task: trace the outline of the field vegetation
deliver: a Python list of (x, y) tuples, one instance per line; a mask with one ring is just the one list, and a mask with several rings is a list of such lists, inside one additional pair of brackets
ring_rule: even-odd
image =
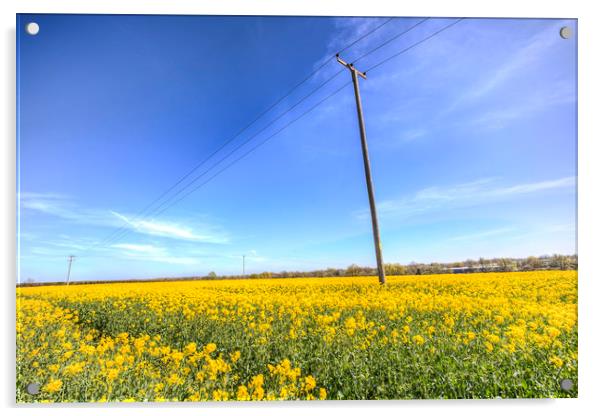
[[(166, 401), (332, 399), (491, 398), (528, 397), (573, 397), (577, 396), (577, 271), (548, 271), (426, 275), (389, 277), (386, 286), (380, 286), (375, 277), (222, 280), (25, 287), (17, 288), (17, 402)], [(570, 378), (575, 384), (570, 391), (561, 390), (560, 381)], [(40, 394), (26, 393), (29, 383), (39, 383)]]

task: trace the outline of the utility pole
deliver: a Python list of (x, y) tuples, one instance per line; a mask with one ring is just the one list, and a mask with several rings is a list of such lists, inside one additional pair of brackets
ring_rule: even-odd
[(382, 259), (382, 254), (377, 214), (373, 188), (368, 150), (363, 113), (359, 88), (358, 75), (367, 80), (366, 72), (361, 72), (356, 69), (352, 63), (346, 63), (337, 53), (336, 57), (338, 62), (350, 70), (354, 87), (361, 141), (363, 156), (365, 175), (371, 213), (374, 243), (375, 247), (377, 266), (380, 284), (385, 284), (386, 280), (384, 267)]
[(245, 275), (245, 259), (246, 255), (242, 255), (242, 268), (243, 278)]
[(70, 274), (71, 272), (72, 263), (75, 257), (76, 256), (71, 255), (69, 256), (68, 257), (68, 271), (66, 280), (66, 284), (69, 285)]

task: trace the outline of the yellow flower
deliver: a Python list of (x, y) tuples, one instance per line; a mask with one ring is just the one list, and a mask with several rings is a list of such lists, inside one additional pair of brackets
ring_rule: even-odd
[(234, 353), (230, 354), (230, 358), (232, 363), (236, 363), (239, 360), (241, 356), (241, 352), (239, 351), (235, 351)]
[(217, 347), (215, 343), (210, 343), (206, 345), (204, 349), (205, 353), (209, 354), (215, 351)]
[(563, 364), (564, 363), (562, 359), (557, 356), (553, 356), (549, 359), (550, 363), (551, 363), (558, 368), (560, 368)]
[(107, 375), (107, 379), (110, 381), (116, 379), (119, 374), (119, 370), (117, 369), (112, 369), (108, 371)]
[(421, 345), (425, 343), (425, 339), (420, 335), (416, 335), (412, 337), (412, 339), (417, 345)]
[(241, 401), (245, 401), (250, 400), (250, 396), (246, 386), (242, 385), (238, 387), (237, 394), (237, 400)]
[(252, 397), (255, 400), (262, 400), (264, 397), (265, 392), (263, 388), (264, 387), (256, 387), (253, 392)]
[(353, 335), (357, 327), (357, 323), (354, 317), (349, 317), (345, 320), (344, 324), (346, 329), (349, 336)]
[(51, 379), (42, 389), (44, 391), (50, 393), (55, 393), (59, 391), (62, 387), (63, 383), (60, 379), (56, 379), (52, 378)]
[(115, 362), (117, 366), (122, 366), (125, 361), (125, 357), (123, 355), (119, 354), (115, 356)]
[(194, 354), (196, 352), (197, 348), (197, 344), (193, 342), (191, 342), (184, 348), (184, 352), (188, 355)]
[(224, 401), (228, 400), (229, 395), (227, 394), (229, 393), (223, 390), (214, 390), (212, 394), (213, 400), (218, 401)]
[(69, 365), (64, 368), (63, 373), (68, 376), (73, 376), (82, 372), (85, 365), (85, 362), (77, 362), (79, 363), (74, 363)]
[(326, 389), (322, 388), (320, 388), (319, 391), (319, 399), (321, 400), (325, 400), (327, 397), (327, 393)]
[(494, 334), (491, 334), (486, 336), (487, 340), (493, 344), (496, 344), (500, 342), (500, 337)]
[(561, 333), (561, 332), (558, 328), (552, 327), (548, 327), (546, 330), (547, 334), (552, 338), (554, 338), (558, 337)]
[(287, 387), (285, 386), (284, 385), (281, 389), (279, 397), (281, 399), (287, 399), (289, 395), (289, 391)]
[(173, 372), (167, 380), (167, 383), (170, 385), (176, 385), (183, 384), (183, 380), (176, 374), (174, 373)]
[(253, 377), (252, 378), (249, 384), (249, 387), (258, 388), (263, 386), (264, 378), (263, 374), (260, 374)]
[(311, 375), (305, 377), (305, 383), (304, 388), (306, 391), (310, 391), (314, 389), (316, 386), (316, 382), (315, 378)]

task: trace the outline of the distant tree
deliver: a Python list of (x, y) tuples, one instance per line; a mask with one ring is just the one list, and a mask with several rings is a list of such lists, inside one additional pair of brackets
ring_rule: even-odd
[(517, 266), (515, 261), (509, 258), (500, 258), (502, 259), (499, 259), (500, 270), (508, 272), (512, 271), (516, 271), (517, 270)]
[(412, 262), (406, 266), (407, 273), (405, 274), (414, 275), (418, 275), (422, 274), (422, 269), (421, 271), (422, 265), (419, 264), (415, 262)]
[(363, 276), (369, 276), (378, 274), (377, 269), (369, 267), (364, 267), (360, 268), (360, 275)]
[(361, 267), (356, 264), (351, 264), (346, 270), (346, 275), (349, 276), (359, 276), (361, 272)]
[(471, 259), (468, 259), (464, 261), (464, 265), (465, 267), (474, 268), (476, 267), (478, 263), (475, 261)]
[(390, 264), (385, 264), (385, 273), (388, 275), (393, 276), (398, 275), (402, 275), (406, 274), (406, 267), (398, 263), (388, 263)]
[(213, 279), (217, 278), (217, 274), (213, 271), (212, 271), (207, 274), (207, 278), (212, 279)]
[(491, 263), (490, 261), (482, 257), (480, 257), (478, 261), (479, 267), (482, 272), (486, 271), (489, 266)]
[(534, 256), (529, 256), (526, 260), (525, 258), (524, 265), (525, 269), (529, 270), (533, 270), (541, 268), (542, 266), (540, 259)]
[(554, 268), (562, 270), (567, 270), (571, 268), (571, 262), (568, 256), (562, 255), (554, 254), (551, 259), (551, 266)]
[(334, 268), (328, 268), (324, 271), (323, 276), (328, 277), (333, 277), (338, 275), (338, 270)]
[(428, 273), (431, 274), (438, 274), (445, 273), (447, 272), (443, 265), (442, 265), (439, 263), (432, 263), (429, 265), (429, 269)]

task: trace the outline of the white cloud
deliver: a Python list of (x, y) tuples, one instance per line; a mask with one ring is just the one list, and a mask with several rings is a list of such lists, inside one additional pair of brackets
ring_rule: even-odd
[(83, 208), (79, 206), (70, 198), (66, 196), (54, 193), (21, 192), (19, 195), (21, 209), (35, 211), (60, 218), (66, 220), (82, 224), (105, 226), (117, 226), (119, 225), (115, 218), (108, 215), (105, 211)]
[(402, 133), (401, 137), (403, 141), (409, 142), (420, 138), (424, 136), (428, 133), (427, 130), (423, 129), (411, 129)]
[(198, 264), (199, 262), (197, 258), (191, 257), (172, 256), (166, 248), (148, 244), (120, 243), (118, 244), (114, 244), (110, 247), (121, 250), (120, 253), (127, 258), (139, 261), (148, 261), (174, 264), (187, 265)]
[(556, 83), (548, 88), (532, 91), (518, 102), (511, 106), (506, 105), (484, 112), (478, 116), (462, 122), (463, 125), (485, 127), (494, 129), (504, 127), (514, 120), (523, 119), (527, 119), (542, 111), (555, 106), (565, 104), (576, 104), (576, 91), (573, 83)]
[(114, 244), (110, 247), (121, 249), (137, 252), (146, 253), (151, 253), (155, 254), (160, 252), (163, 253), (164, 251), (163, 249), (156, 247), (152, 245), (142, 244), (121, 243), (119, 244)]
[(490, 190), (486, 192), (486, 195), (492, 197), (516, 195), (524, 194), (547, 190), (570, 187), (576, 187), (576, 177), (566, 177), (564, 178), (533, 183), (521, 184), (508, 187), (504, 187)]
[(224, 244), (228, 242), (228, 238), (224, 234), (213, 231), (208, 227), (204, 232), (200, 232), (179, 224), (173, 223), (163, 222), (132, 219), (125, 216), (117, 212), (111, 211), (113, 215), (122, 220), (132, 229), (140, 233), (163, 237), (219, 244)]
[[(408, 217), (425, 213), (460, 207), (475, 206), (523, 195), (545, 191), (571, 188), (576, 189), (576, 177), (565, 177), (559, 179), (505, 186), (493, 186), (497, 179), (491, 178), (485, 178), (470, 182), (446, 187), (435, 186), (422, 189), (411, 196), (393, 200), (386, 200), (378, 204), (379, 215), (385, 216)], [(355, 213), (356, 217), (362, 219), (368, 218), (370, 212), (365, 209)]]
[(160, 222), (155, 220), (137, 219), (112, 211), (83, 208), (67, 197), (62, 195), (50, 193), (49, 194), (20, 192), (21, 208), (27, 210), (35, 211), (80, 224), (117, 228), (125, 226), (139, 233), (169, 238), (218, 244), (225, 244), (229, 242), (229, 236), (217, 226), (201, 223), (195, 223), (191, 226), (185, 226), (179, 223), (171, 222)]
[(460, 106), (477, 101), (502, 87), (510, 80), (514, 77), (523, 73), (525, 69), (534, 65), (548, 54), (548, 49), (557, 42), (557, 37), (550, 36), (550, 29), (546, 28), (533, 36), (529, 39), (511, 56), (505, 59), (501, 65), (497, 66), (491, 71), (485, 72), (481, 78), (475, 82), (472, 87), (454, 101), (445, 112), (449, 112)]
[(475, 233), (461, 235), (453, 237), (449, 240), (455, 241), (476, 240), (481, 239), (496, 235), (508, 233), (516, 229), (512, 227), (504, 227), (502, 228), (493, 229)]

